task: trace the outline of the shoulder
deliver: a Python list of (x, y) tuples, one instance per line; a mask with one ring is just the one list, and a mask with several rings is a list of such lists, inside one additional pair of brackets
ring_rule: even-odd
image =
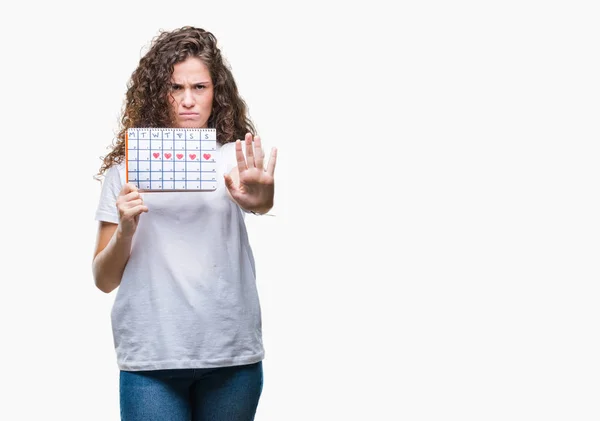
[(222, 152), (229, 150), (234, 150), (235, 148), (235, 142), (228, 142), (224, 144), (217, 144), (217, 149), (218, 149)]
[(119, 188), (119, 189), (125, 184), (126, 180), (126, 167), (124, 163), (115, 164), (110, 167), (105, 171), (104, 175), (103, 184), (109, 184)]
[(118, 223), (119, 219), (115, 205), (118, 196), (125, 182), (125, 165), (114, 164), (105, 171), (101, 180), (102, 184), (98, 206), (96, 213), (96, 220), (114, 223)]

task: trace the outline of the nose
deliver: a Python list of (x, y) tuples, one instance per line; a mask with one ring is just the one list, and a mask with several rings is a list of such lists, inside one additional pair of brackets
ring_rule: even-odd
[(187, 108), (193, 107), (195, 104), (195, 100), (193, 95), (191, 91), (191, 89), (185, 89), (183, 95), (182, 101), (182, 105)]

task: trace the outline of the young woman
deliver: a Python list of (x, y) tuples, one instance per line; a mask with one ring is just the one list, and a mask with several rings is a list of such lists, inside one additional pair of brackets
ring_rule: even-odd
[[(264, 357), (259, 299), (255, 279), (255, 264), (244, 221), (246, 213), (266, 214), (273, 206), (276, 148), (272, 149), (268, 162), (228, 65), (223, 58), (214, 35), (200, 28), (182, 27), (158, 35), (132, 75), (127, 91), (118, 138), (109, 154), (104, 159), (98, 175), (104, 177), (96, 216), (99, 226), (93, 262), (93, 275), (98, 288), (107, 294), (119, 286), (111, 314), (114, 342), (120, 374), (121, 420), (168, 421), (191, 420), (230, 421), (253, 420), (263, 385), (262, 361)], [(128, 129), (137, 127), (178, 128), (215, 128), (217, 135), (217, 189), (210, 192), (140, 192), (133, 184), (125, 183), (125, 137)]]

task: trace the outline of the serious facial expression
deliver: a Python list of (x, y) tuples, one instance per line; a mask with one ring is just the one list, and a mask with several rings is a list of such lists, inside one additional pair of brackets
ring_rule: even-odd
[(205, 64), (197, 57), (189, 57), (185, 61), (175, 64), (171, 80), (171, 87), (169, 97), (170, 103), (173, 108), (177, 127), (184, 128), (206, 128), (212, 110), (213, 94), (213, 85), (209, 70)]

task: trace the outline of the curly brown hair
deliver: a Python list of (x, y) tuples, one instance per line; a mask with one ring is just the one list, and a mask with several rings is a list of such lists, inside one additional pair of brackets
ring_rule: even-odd
[(229, 65), (222, 56), (215, 36), (206, 30), (190, 26), (186, 26), (170, 31), (161, 30), (151, 42), (150, 50), (142, 57), (127, 86), (126, 97), (122, 112), (119, 131), (117, 137), (111, 146), (111, 153), (101, 158), (103, 162), (97, 175), (99, 177), (112, 166), (122, 162), (125, 156), (125, 137), (128, 129), (134, 127), (175, 127), (175, 118), (168, 101), (171, 84), (171, 79), (175, 64), (185, 61), (188, 57), (197, 57), (206, 65), (210, 73), (214, 88), (212, 111), (207, 123), (208, 127), (216, 128), (217, 140), (221, 145), (241, 139), (249, 132), (255, 135), (257, 131), (248, 115), (248, 107), (240, 96)]

